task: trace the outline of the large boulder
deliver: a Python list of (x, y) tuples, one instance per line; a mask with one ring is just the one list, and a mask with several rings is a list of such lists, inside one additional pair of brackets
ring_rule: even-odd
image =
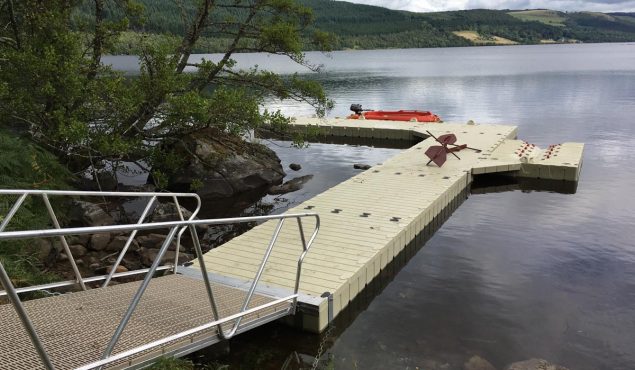
[(210, 128), (199, 131), (184, 138), (169, 148), (174, 154), (184, 159), (185, 163), (179, 171), (169, 177), (168, 188), (174, 191), (191, 191), (193, 183), (198, 185), (195, 191), (200, 195), (207, 198), (225, 198), (260, 189), (265, 189), (272, 185), (280, 183), (285, 175), (280, 160), (272, 150), (261, 144), (247, 142), (237, 137), (226, 134), (218, 130)]
[(55, 252), (53, 245), (49, 240), (45, 239), (33, 239), (27, 246), (27, 252), (33, 255), (40, 262), (45, 264), (48, 263), (51, 254)]
[(83, 256), (86, 255), (87, 252), (87, 248), (80, 244), (76, 244), (74, 245), (70, 245), (69, 248), (74, 258), (78, 258)]
[(101, 226), (114, 224), (114, 219), (97, 204), (89, 202), (77, 200), (73, 202), (69, 215), (70, 221), (72, 225), (91, 226)]
[[(139, 251), (140, 259), (142, 264), (147, 267), (151, 266), (157, 257), (159, 253), (160, 249), (149, 249), (141, 248)], [(161, 265), (165, 265), (167, 263), (174, 262), (176, 255), (176, 251), (172, 250), (166, 251), (161, 260)], [(195, 257), (191, 254), (183, 253), (178, 253), (178, 264), (182, 264), (191, 260)]]
[(488, 361), (478, 356), (472, 356), (468, 361), (464, 363), (463, 368), (463, 370), (496, 370), (496, 368)]
[[(177, 207), (175, 203), (167, 202), (169, 203), (159, 203), (155, 208), (149, 217), (149, 221), (154, 222), (159, 222), (180, 221), (179, 213)], [(181, 213), (186, 221), (192, 216), (192, 212), (181, 206)]]
[(82, 177), (78, 178), (75, 182), (75, 184), (78, 188), (82, 190), (93, 191), (112, 191), (117, 190), (118, 184), (117, 179), (112, 172), (100, 172), (97, 177), (93, 175), (92, 178)]
[(511, 364), (504, 370), (568, 370), (567, 368), (550, 363), (548, 361), (541, 359), (537, 359), (533, 358), (535, 359), (530, 359), (525, 361), (517, 362)]
[(166, 237), (166, 235), (153, 233), (149, 233), (151, 234), (140, 236), (137, 239), (140, 246), (147, 249), (150, 248), (150, 249), (155, 248), (160, 248), (162, 244)]
[[(122, 251), (129, 238), (128, 236), (115, 236), (104, 249), (108, 252), (118, 252)], [(137, 241), (133, 239), (130, 246), (128, 250), (135, 251), (139, 249), (139, 245)]]
[(296, 191), (301, 189), (305, 183), (312, 179), (314, 175), (307, 175), (298, 177), (288, 181), (281, 185), (275, 185), (269, 188), (267, 192), (272, 195), (284, 194)]
[(105, 249), (108, 245), (110, 242), (111, 238), (111, 234), (109, 233), (97, 233), (91, 235), (90, 243), (89, 244), (89, 248), (95, 251), (101, 251)]

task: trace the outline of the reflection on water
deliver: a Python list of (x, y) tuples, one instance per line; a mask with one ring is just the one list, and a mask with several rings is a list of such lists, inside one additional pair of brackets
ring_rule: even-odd
[(573, 181), (551, 180), (544, 179), (524, 178), (514, 177), (502, 174), (482, 174), (475, 176), (471, 188), (471, 194), (499, 193), (518, 190), (526, 192), (537, 191), (547, 191), (565, 194), (576, 194), (578, 183)]
[[(291, 193), (274, 196), (270, 195), (263, 198), (263, 202), (271, 202), (275, 204), (274, 213), (282, 213), (287, 209), (295, 206), (361, 172), (353, 168), (354, 164), (362, 164), (375, 165), (399, 153), (402, 149), (397, 149), (352, 145), (313, 143), (304, 149), (291, 148), (289, 142), (271, 140), (263, 142), (276, 151), (281, 160), (287, 176), (284, 181), (313, 173), (313, 178), (303, 186), (301, 190)], [(296, 163), (302, 166), (301, 171), (293, 171), (287, 166), (292, 163)]]
[[(316, 63), (325, 63), (325, 74), (312, 77), (321, 80), (337, 104), (331, 116), (345, 116), (351, 103), (361, 103), (367, 108), (432, 110), (446, 120), (518, 124), (520, 137), (541, 146), (566, 141), (586, 142), (583, 170), (576, 194), (519, 191), (472, 195), (425, 245), (401, 268), (375, 299), (334, 337), (327, 341), (328, 353), (337, 369), (381, 369), (432, 368), (446, 364), (451, 370), (476, 353), (502, 369), (508, 363), (538, 356), (575, 370), (635, 369), (635, 201), (633, 197), (635, 144), (635, 44), (534, 46), (344, 52), (333, 53), (330, 57), (315, 55)], [(350, 146), (315, 144), (309, 150), (277, 149), (286, 165), (294, 161), (304, 166), (299, 174), (289, 170), (288, 178), (312, 173), (316, 176), (299, 192), (268, 199), (280, 212), (354, 175), (353, 163), (375, 164), (394, 154), (394, 149), (374, 149)], [(278, 325), (270, 325), (231, 341), (231, 355), (218, 359), (238, 366), (254, 353), (260, 356), (257, 367), (279, 369), (294, 352), (310, 356), (316, 354), (320, 338)], [(270, 102), (271, 108), (279, 107), (289, 114), (311, 115), (310, 108), (294, 103)], [(246, 58), (266, 67), (268, 59), (252, 55)], [(270, 65), (287, 72), (288, 66), (269, 58)]]

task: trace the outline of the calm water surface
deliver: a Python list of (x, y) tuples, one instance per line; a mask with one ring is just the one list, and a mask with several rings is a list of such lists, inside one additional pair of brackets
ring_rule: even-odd
[[(336, 52), (330, 55), (308, 54), (311, 60), (324, 66), (324, 73), (313, 77), (322, 81), (336, 104), (331, 116), (346, 116), (350, 103), (362, 103), (365, 107), (379, 109), (430, 109), (448, 121), (518, 124), (520, 138), (541, 146), (568, 141), (586, 142), (584, 163), (577, 193), (572, 195), (543, 192), (510, 192), (471, 196), (411, 260), (392, 276), (371, 303), (348, 323), (339, 325), (335, 336), (327, 341), (325, 355), (337, 369), (459, 369), (471, 355), (481, 355), (500, 369), (509, 363), (534, 357), (543, 358), (574, 370), (609, 369), (635, 369), (635, 201), (633, 197), (635, 168), (635, 44), (598, 44)], [(397, 150), (315, 144), (303, 152), (275, 146), (285, 165), (295, 161), (305, 168), (289, 177), (311, 173), (316, 176), (303, 190), (274, 199), (278, 213), (354, 175), (353, 162), (378, 163), (393, 155)], [(277, 325), (272, 325), (239, 337), (231, 343), (231, 354), (219, 360), (237, 365), (257, 362), (259, 367), (276, 369), (317, 353), (319, 338)], [(280, 59), (247, 54), (238, 60), (245, 65), (256, 64), (282, 72), (293, 72), (296, 68)], [(289, 114), (311, 115), (310, 108), (293, 103), (270, 102)]]

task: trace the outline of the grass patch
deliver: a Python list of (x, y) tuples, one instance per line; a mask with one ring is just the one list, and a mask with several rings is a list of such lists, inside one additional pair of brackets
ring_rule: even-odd
[[(57, 189), (68, 188), (66, 181), (72, 176), (64, 166), (60, 164), (55, 156), (25, 139), (0, 131), (0, 189)], [(56, 276), (52, 274), (42, 272), (41, 260), (35, 256), (40, 253), (41, 245), (36, 240), (17, 240), (0, 242), (0, 261), (5, 268), (14, 285), (18, 287), (47, 283), (55, 280)], [(42, 200), (28, 197), (8, 225), (6, 231), (45, 228), (49, 226), (49, 218)], [(10, 195), (0, 195), (0, 222), (4, 219), (18, 197)], [(59, 210), (63, 207), (53, 207)]]
[(580, 12), (583, 14), (600, 19), (608, 21), (612, 21), (612, 22), (616, 21), (616, 18), (611, 15), (599, 12)]
[(217, 370), (228, 370), (230, 366), (216, 363), (215, 362), (203, 365), (198, 365), (187, 359), (179, 358), (174, 358), (164, 357), (147, 369), (151, 370)]
[(452, 32), (457, 36), (464, 38), (476, 44), (487, 45), (514, 45), (519, 44), (512, 40), (496, 36), (488, 36), (482, 35), (475, 31), (456, 31)]
[(519, 11), (509, 12), (508, 14), (514, 17), (523, 21), (535, 21), (549, 25), (554, 26), (564, 27), (567, 19), (561, 12), (550, 10), (527, 10), (525, 11)]
[(624, 22), (628, 23), (635, 24), (635, 16), (632, 16), (616, 15), (613, 17)]
[(148, 369), (153, 370), (195, 370), (195, 365), (190, 361), (185, 359), (173, 358), (162, 358)]

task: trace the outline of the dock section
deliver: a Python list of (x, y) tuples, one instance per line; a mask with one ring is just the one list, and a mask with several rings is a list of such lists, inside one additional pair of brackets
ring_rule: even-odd
[[(333, 313), (336, 317), (381, 271), (397, 255), (420, 233), (428, 229), (441, 213), (466, 196), (475, 175), (495, 173), (528, 178), (570, 181), (578, 181), (582, 160), (583, 144), (571, 143), (558, 144), (542, 149), (517, 139), (517, 127), (504, 125), (400, 122), (334, 119), (297, 119), (291, 128), (300, 132), (316, 125), (323, 136), (377, 139), (423, 140), (392, 158), (326, 191), (290, 210), (291, 213), (312, 211), (319, 214), (322, 221), (320, 233), (303, 265), (300, 287), (301, 326), (307, 330), (318, 332), (326, 328), (328, 321), (327, 292), (333, 295)], [(212, 278), (224, 284), (240, 287), (248, 283), (258, 269), (266, 244), (276, 226), (271, 220), (260, 225), (205, 254), (205, 264)], [(281, 293), (292, 291), (298, 253), (302, 250), (296, 224), (285, 224), (261, 280), (260, 292)], [(424, 154), (432, 145), (438, 145), (429, 133), (436, 137), (451, 133), (457, 136), (457, 144), (465, 144), (480, 151), (465, 149), (456, 153), (460, 160), (450, 155), (442, 167), (427, 163), (430, 159)]]

